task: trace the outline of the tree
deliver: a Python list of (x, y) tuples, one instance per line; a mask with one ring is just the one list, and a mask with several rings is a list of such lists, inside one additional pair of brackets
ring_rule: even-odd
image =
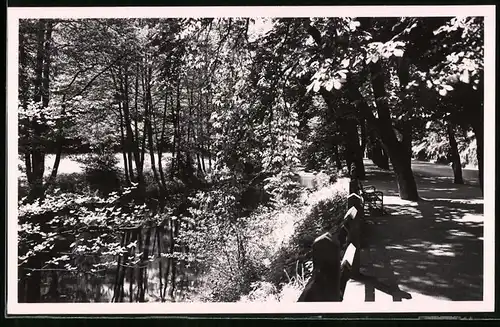
[(414, 67), (414, 80), (410, 81), (408, 85), (424, 87), (433, 92), (426, 91), (427, 97), (420, 97), (435, 105), (437, 110), (452, 115), (454, 120), (465, 129), (472, 127), (477, 140), (477, 155), (479, 170), (479, 179), (482, 187), (483, 173), (483, 162), (484, 106), (483, 102), (484, 86), (483, 72), (484, 68), (484, 23), (482, 17), (455, 17), (450, 19), (444, 18), (424, 19), (420, 18), (402, 19), (401, 21), (409, 27), (402, 32), (400, 37), (409, 41), (406, 53), (409, 60)]
[[(372, 20), (368, 19), (356, 21), (351, 19), (324, 19), (304, 22), (307, 31), (323, 54), (323, 65), (313, 78), (312, 89), (331, 94), (332, 90), (341, 96), (341, 89), (345, 89), (344, 95), (355, 107), (360, 119), (365, 120), (373, 130), (377, 133), (386, 152), (390, 158), (396, 175), (401, 198), (411, 200), (418, 200), (418, 194), (411, 167), (411, 153), (410, 124), (405, 122), (399, 122), (400, 138), (393, 129), (396, 127), (391, 116), (392, 105), (386, 89), (390, 84), (387, 78), (390, 74), (392, 65), (399, 63), (403, 54), (402, 47), (405, 43), (392, 41), (388, 31), (394, 22), (389, 19)], [(377, 107), (371, 108), (367, 99), (372, 98)], [(367, 93), (370, 87), (373, 93)]]

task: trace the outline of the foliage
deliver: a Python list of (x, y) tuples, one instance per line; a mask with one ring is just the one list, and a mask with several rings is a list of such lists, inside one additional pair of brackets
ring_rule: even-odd
[(312, 258), (311, 246), (315, 238), (324, 233), (331, 230), (336, 226), (338, 222), (345, 214), (347, 206), (347, 192), (344, 181), (340, 180), (309, 195), (307, 203), (306, 211), (301, 213), (305, 218), (298, 220), (294, 227), (293, 235), (287, 240), (281, 243), (281, 246), (271, 262), (270, 267), (266, 275), (267, 280), (278, 286), (282, 283), (285, 283), (294, 270), (296, 265), (305, 265), (309, 270)]
[[(449, 139), (445, 131), (443, 124), (437, 123), (428, 123), (426, 126), (426, 134), (416, 141), (412, 148), (413, 157), (419, 160), (426, 160), (441, 163), (450, 163), (450, 148)], [(467, 133), (463, 130), (460, 130), (455, 136), (457, 140), (460, 159), (462, 167), (469, 165), (477, 167), (476, 143), (474, 133)]]
[(106, 195), (114, 191), (118, 191), (120, 187), (121, 183), (117, 166), (118, 161), (114, 153), (104, 153), (100, 154), (91, 154), (82, 158), (78, 161), (84, 165), (84, 172), (86, 180), (91, 189), (100, 191), (102, 194)]

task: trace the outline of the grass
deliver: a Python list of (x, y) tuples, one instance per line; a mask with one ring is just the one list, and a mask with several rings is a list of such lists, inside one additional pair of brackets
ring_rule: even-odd
[(285, 207), (281, 208), (274, 213), (274, 219), (270, 222), (272, 229), (268, 236), (259, 239), (260, 246), (269, 250), (269, 254), (266, 273), (262, 276), (262, 280), (256, 282), (251, 285), (251, 291), (240, 298), (239, 302), (278, 302), (289, 303), (296, 302), (304, 288), (312, 271), (312, 259), (311, 246), (315, 238), (329, 229), (339, 215), (344, 215), (345, 205), (341, 199), (346, 198), (348, 186), (348, 179), (342, 178), (331, 184), (325, 185), (312, 192), (303, 194), (302, 205), (295, 210)]

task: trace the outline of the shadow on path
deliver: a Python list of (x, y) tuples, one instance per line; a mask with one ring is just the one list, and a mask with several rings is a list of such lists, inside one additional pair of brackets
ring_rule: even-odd
[[(373, 281), (389, 286), (389, 291), (399, 290), (399, 285), (402, 290), (411, 294), (417, 293), (439, 299), (466, 301), (483, 300), (483, 201), (480, 189), (474, 186), (453, 184), (451, 180), (434, 176), (415, 176), (422, 201), (412, 202), (399, 199), (396, 182), (391, 172), (382, 171), (372, 165), (367, 164), (367, 180), (364, 185), (373, 185), (384, 192), (384, 206), (389, 214), (379, 217), (367, 217), (364, 232), (367, 244), (361, 255), (362, 269), (366, 275), (373, 276)], [(365, 295), (365, 301), (371, 300), (368, 289)], [(394, 301), (400, 300), (392, 291)], [(365, 282), (366, 289), (372, 286)]]

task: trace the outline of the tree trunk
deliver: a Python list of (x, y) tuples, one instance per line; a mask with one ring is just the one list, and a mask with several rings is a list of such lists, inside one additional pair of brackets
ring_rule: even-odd
[[(386, 102), (385, 79), (380, 62), (370, 64), (370, 71), (371, 83), (377, 107), (378, 119), (375, 120), (373, 116), (367, 121), (375, 123), (375, 127), (379, 134), (384, 147), (391, 160), (397, 179), (398, 186), (401, 199), (415, 201), (419, 200), (416, 184), (411, 167), (411, 148), (408, 147), (407, 139), (403, 139), (402, 142), (398, 141), (393, 128), (390, 114), (390, 110)], [(363, 108), (366, 115), (368, 113), (369, 108)]]
[(476, 149), (478, 165), (479, 181), (481, 189), (483, 190), (484, 176), (484, 170), (483, 172), (484, 166), (483, 156), (484, 142), (484, 124), (482, 115), (483, 113), (481, 112), (472, 119), (471, 124), (476, 137), (476, 141), (477, 147)]
[(163, 145), (166, 143), (164, 139), (165, 138), (166, 120), (167, 111), (168, 103), (168, 94), (166, 91), (165, 96), (165, 98), (163, 114), (161, 120), (161, 133), (160, 138), (156, 140), (157, 145), (158, 165), (159, 172), (162, 185), (162, 189), (165, 190), (167, 186), (166, 185), (165, 173), (164, 173), (162, 160), (163, 152)]
[(359, 141), (359, 137), (357, 124), (357, 120), (352, 117), (345, 119), (339, 119), (338, 124), (341, 130), (343, 130), (344, 142), (346, 148), (345, 155), (348, 169), (350, 169), (352, 164), (356, 165), (355, 166), (354, 176), (351, 177), (361, 180), (363, 180), (366, 178), (364, 165), (363, 160), (362, 150)]
[(361, 146), (361, 153), (363, 158), (365, 157), (367, 140), (366, 121), (363, 119), (362, 118), (359, 122), (360, 126), (360, 130)]
[(392, 166), (396, 175), (400, 198), (406, 200), (415, 201), (419, 200), (416, 184), (411, 167), (411, 162), (403, 152), (399, 153), (394, 153), (390, 154)]
[(343, 142), (346, 148), (344, 155), (346, 160), (348, 169), (350, 169), (352, 163), (354, 163), (356, 167), (355, 171), (357, 179), (364, 179), (366, 178), (363, 160), (363, 155), (359, 140), (358, 126), (358, 122), (357, 118), (354, 114), (354, 108), (350, 107), (346, 110), (338, 111), (336, 108), (336, 103), (331, 92), (325, 91), (327, 90), (322, 88), (320, 92), (327, 106), (329, 111), (337, 115), (337, 124), (343, 137)]
[(134, 159), (136, 167), (137, 175), (137, 182), (142, 189), (144, 180), (143, 167), (145, 147), (145, 134), (143, 134), (143, 140), (141, 148), (143, 152), (140, 152), (139, 145), (138, 113), (138, 97), (139, 87), (138, 74), (136, 74), (135, 87), (134, 107), (135, 115), (134, 123), (135, 131), (132, 131), (130, 120), (129, 97), (128, 71), (126, 69), (124, 74), (125, 83), (124, 87), (125, 95), (125, 101), (124, 105), (125, 117), (129, 119), (129, 123), (127, 127), (129, 130), (131, 137), (131, 142), (133, 147), (133, 151)]
[[(125, 91), (121, 66), (119, 72), (119, 87), (121, 99), (120, 98), (119, 109), (123, 111), (123, 115), (125, 130), (125, 135), (127, 158), (127, 162), (129, 175), (132, 182), (136, 182), (133, 166), (134, 142), (134, 138), (132, 129), (129, 109), (129, 105), (128, 92)], [(129, 80), (126, 80), (127, 85)]]
[(173, 179), (177, 172), (180, 152), (180, 146), (179, 123), (180, 101), (180, 80), (178, 80), (176, 88), (176, 102), (175, 109), (172, 104), (172, 114), (174, 134), (173, 141), (172, 151), (171, 164), (171, 178)]
[(125, 135), (123, 125), (124, 124), (122, 111), (121, 106), (119, 103), (119, 107), (120, 129), (120, 143), (122, 148), (122, 152), (124, 168), (124, 172), (127, 185), (128, 186), (130, 186), (133, 179), (133, 178), (130, 174), (129, 165), (131, 168), (131, 161), (128, 160), (127, 151), (127, 145), (125, 139)]
[(143, 85), (143, 90), (145, 94), (144, 106), (145, 108), (145, 129), (147, 133), (149, 151), (151, 163), (151, 168), (153, 172), (154, 179), (161, 193), (163, 194), (163, 185), (160, 179), (155, 160), (155, 156), (153, 136), (152, 118), (152, 103), (151, 90), (150, 79), (151, 69), (147, 68), (145, 79), (145, 85)]
[(368, 138), (368, 158), (371, 159), (374, 164), (378, 167), (385, 170), (389, 170), (389, 160), (379, 139), (375, 136), (373, 132), (371, 132)]
[(380, 143), (380, 141), (376, 141), (378, 154), (378, 161), (377, 166), (380, 168), (387, 170), (389, 170), (389, 159), (383, 147)]
[(177, 232), (176, 223), (170, 219), (171, 223), (170, 234), (171, 242), (170, 247), (171, 261), (171, 289), (170, 287), (169, 295), (172, 300), (175, 300), (176, 277), (176, 271), (177, 261), (174, 255), (175, 253), (176, 243), (175, 241)]
[(451, 160), (453, 172), (454, 172), (454, 184), (462, 184), (464, 183), (462, 174), (462, 170), (458, 148), (454, 133), (454, 127), (451, 123), (447, 123), (447, 132), (449, 140), (450, 147), (450, 151), (449, 156)]

